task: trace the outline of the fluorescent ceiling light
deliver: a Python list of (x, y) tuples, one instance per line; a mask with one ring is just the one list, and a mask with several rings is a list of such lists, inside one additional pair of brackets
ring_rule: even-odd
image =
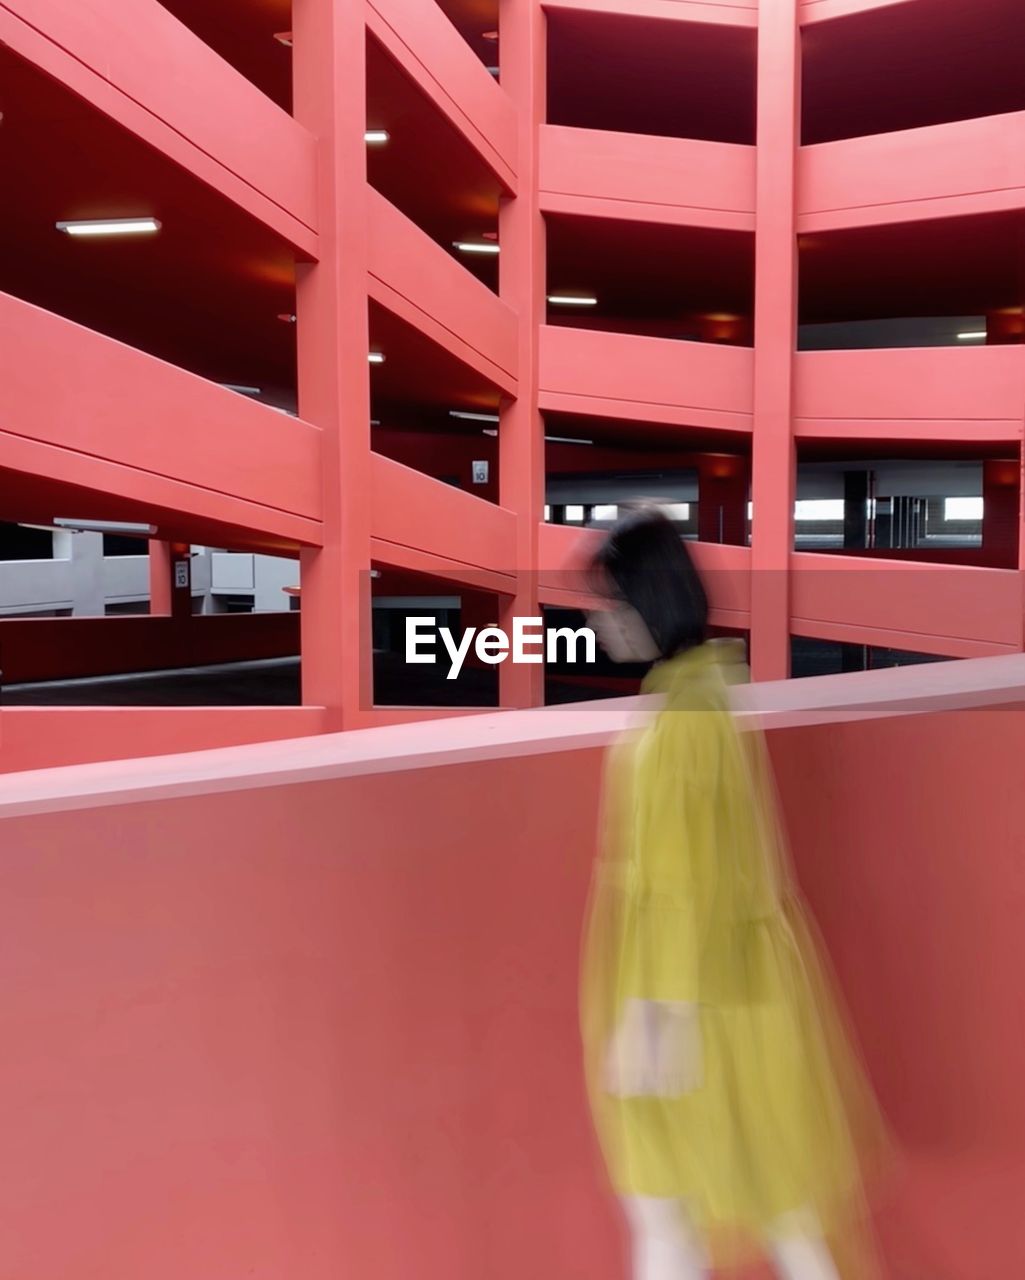
[(385, 356), (383, 352), (377, 351), (370, 351), (368, 354), (368, 359), (369, 363), (379, 365), (385, 363)]
[(498, 432), (496, 428), (484, 428), (482, 432), (484, 435), (494, 437), (498, 436)]
[(980, 331), (967, 331), (958, 333), (956, 338), (960, 341), (983, 340), (987, 337), (987, 333), (984, 329)]
[(598, 300), (595, 296), (579, 295), (549, 295), (547, 299), (548, 303), (553, 305), (576, 306), (593, 306), (597, 305)]
[(279, 313), (277, 317), (281, 322), (296, 324), (297, 317), (294, 313)]
[(595, 441), (587, 439), (572, 438), (546, 435), (544, 438), (547, 442), (558, 443), (586, 445), (593, 445)]
[(370, 422), (370, 426), (381, 426), (381, 420), (377, 419), (372, 419), (371, 417)]
[(293, 47), (293, 33), (290, 31), (286, 31), (282, 32), (274, 33), (274, 39), (283, 45), (289, 48)]
[(499, 30), (487, 30), (482, 33), (482, 38), (489, 41), (497, 41), (499, 38)]
[(161, 223), (155, 218), (146, 217), (142, 218), (93, 220), (59, 221), (55, 224), (57, 229), (71, 236), (110, 236), (130, 234), (153, 233), (160, 229)]
[(390, 134), (385, 130), (379, 129), (365, 131), (364, 140), (367, 145), (384, 145), (390, 141)]
[(262, 389), (258, 387), (241, 384), (220, 383), (219, 385), (226, 389), (242, 395), (251, 396), (258, 396), (262, 394)]
[(471, 242), (460, 241), (452, 243), (454, 247), (461, 252), (471, 254), (496, 255), (500, 253), (500, 247), (497, 243), (491, 242)]
[(128, 536), (151, 537), (157, 534), (157, 527), (153, 525), (128, 523), (112, 521), (96, 521), (62, 518), (55, 518), (53, 523), (56, 528), (82, 532), (96, 532)]
[(454, 418), (471, 421), (490, 422), (498, 423), (500, 419), (497, 413), (472, 412), (470, 411), (450, 410), (448, 415)]

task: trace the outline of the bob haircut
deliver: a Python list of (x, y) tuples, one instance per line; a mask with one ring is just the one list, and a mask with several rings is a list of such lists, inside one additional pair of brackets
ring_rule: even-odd
[(645, 623), (663, 659), (701, 644), (707, 639), (708, 603), (704, 587), (687, 549), (670, 519), (656, 503), (633, 504), (612, 528), (591, 562), (591, 579), (597, 595), (620, 600), (633, 607)]

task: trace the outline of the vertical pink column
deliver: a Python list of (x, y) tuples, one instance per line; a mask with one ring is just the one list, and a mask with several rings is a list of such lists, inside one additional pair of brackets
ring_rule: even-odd
[(169, 616), (172, 612), (172, 585), (173, 575), (171, 549), (169, 542), (150, 539), (149, 544), (149, 612), (151, 616)]
[[(190, 617), (192, 613), (191, 574), (191, 549), (189, 544), (150, 540), (149, 549), (150, 616)], [(188, 567), (188, 578), (184, 585), (177, 585), (175, 579), (175, 565), (183, 561)]]
[(299, 414), (322, 429), (324, 543), (322, 549), (301, 552), (302, 702), (327, 707), (329, 729), (350, 728), (371, 720), (372, 681), (369, 596), (370, 526), (370, 405), (368, 351), (365, 112), (365, 10), (363, 0), (295, 0), (293, 15), (295, 117), (319, 139), (318, 263), (300, 265), (297, 271)]
[[(545, 231), (538, 200), (538, 126), (545, 112), (545, 46), (544, 15), (539, 0), (505, 0), (502, 8), (500, 38), (501, 84), (516, 106), (518, 118), (517, 196), (504, 202), (500, 217), (500, 295), (519, 315), (519, 397), (503, 405), (499, 433), (499, 502), (517, 515), (516, 552), (516, 595), (504, 598), (501, 625), (511, 632), (513, 616), (538, 616), (538, 538), (544, 498), (544, 426), (538, 406), (539, 329), (545, 320)], [(544, 694), (543, 666), (506, 663), (500, 665), (500, 705), (511, 707), (541, 705)]]
[(798, 48), (797, 0), (764, 0), (759, 10), (754, 351), (754, 405), (752, 471), (752, 532), (751, 665), (754, 679), (785, 678), (789, 673), (789, 565), (793, 542), (795, 459), (792, 424), (792, 403), (797, 293), (797, 260), (795, 226), (795, 166), (799, 135), (800, 66)]

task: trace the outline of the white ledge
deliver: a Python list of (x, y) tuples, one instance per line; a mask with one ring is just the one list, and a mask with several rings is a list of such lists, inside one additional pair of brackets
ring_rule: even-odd
[[(184, 753), (0, 774), (0, 818), (309, 782), (604, 746), (658, 707), (657, 697), (632, 697), (521, 711), (502, 711)], [(976, 708), (1025, 706), (1025, 653), (735, 687), (733, 691), (740, 726), (770, 729)]]

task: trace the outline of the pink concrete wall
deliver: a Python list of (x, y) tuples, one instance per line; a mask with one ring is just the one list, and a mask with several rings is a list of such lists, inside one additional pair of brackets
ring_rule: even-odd
[[(617, 1223), (606, 1198), (582, 1095), (574, 1004), (579, 933), (591, 857), (602, 728), (610, 713), (603, 708), (492, 716), (119, 766), (89, 767), (2, 779), (0, 1124), (5, 1135), (0, 1213), (9, 1226), (0, 1276), (233, 1275), (449, 1280), (622, 1276)], [(1025, 885), (1017, 862), (1025, 835), (1018, 763), (1025, 748), (1025, 678), (1015, 677), (986, 698), (1017, 698), (1016, 706), (838, 723), (833, 712), (774, 733), (772, 744), (802, 880), (827, 940), (905, 1160), (878, 1216), (893, 1278), (1017, 1275), (1025, 1265), (1025, 1239), (1015, 1205), (1025, 1190), (1023, 991)], [(812, 683), (854, 701), (913, 688), (941, 705), (938, 673), (887, 673)], [(969, 681), (988, 664), (956, 664), (957, 678)]]
[(239, 706), (162, 708), (157, 715), (148, 707), (6, 707), (0, 717), (0, 772), (6, 773), (122, 759), (128, 742), (137, 758), (292, 738), (322, 732), (325, 726), (324, 708), (312, 707)]

